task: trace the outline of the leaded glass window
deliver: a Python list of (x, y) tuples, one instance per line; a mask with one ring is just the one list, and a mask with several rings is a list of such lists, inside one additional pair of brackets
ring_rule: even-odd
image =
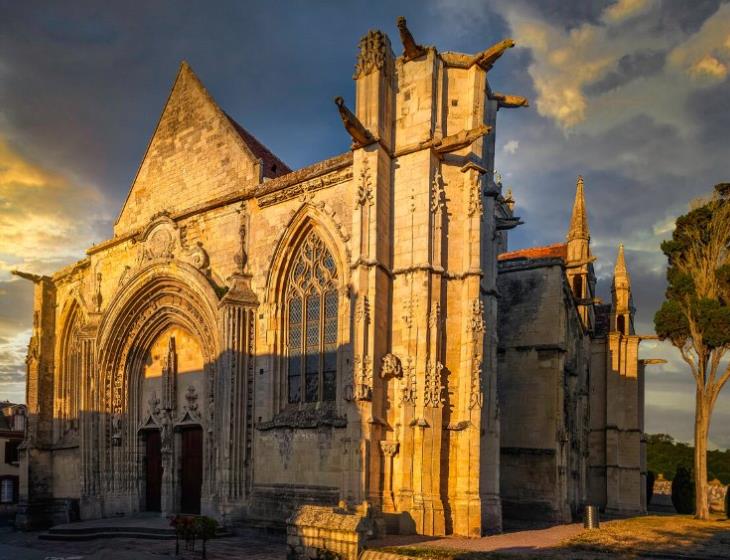
[(294, 257), (286, 290), (287, 306), (288, 403), (334, 401), (336, 394), (337, 355), (337, 314), (338, 310), (337, 281), (337, 271), (333, 257), (323, 242), (315, 233), (311, 231)]

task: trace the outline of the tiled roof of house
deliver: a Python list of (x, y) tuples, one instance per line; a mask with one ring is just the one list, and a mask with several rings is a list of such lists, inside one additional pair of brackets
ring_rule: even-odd
[(564, 242), (541, 247), (535, 247), (517, 250), (500, 254), (497, 260), (504, 261), (522, 259), (528, 259), (561, 258), (564, 262), (567, 258), (567, 246)]

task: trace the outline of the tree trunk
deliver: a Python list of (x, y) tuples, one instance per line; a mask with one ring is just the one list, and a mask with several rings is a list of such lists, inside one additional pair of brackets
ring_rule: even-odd
[(709, 428), (710, 410), (710, 404), (701, 390), (698, 388), (696, 394), (695, 435), (694, 467), (695, 493), (695, 519), (709, 520), (709, 510), (707, 488), (707, 441)]

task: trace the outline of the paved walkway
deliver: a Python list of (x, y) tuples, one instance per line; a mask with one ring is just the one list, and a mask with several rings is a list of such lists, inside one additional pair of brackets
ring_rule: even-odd
[(570, 524), (568, 525), (559, 525), (544, 529), (523, 530), (475, 539), (471, 539), (456, 537), (434, 538), (414, 536), (407, 536), (393, 535), (380, 540), (368, 542), (368, 548), (391, 546), (398, 546), (417, 545), (438, 548), (474, 551), (513, 553), (526, 553), (549, 549), (558, 546), (563, 540), (575, 536), (583, 530), (582, 524)]
[[(37, 539), (39, 532), (18, 532), (11, 529), (4, 529), (0, 534), (0, 560), (160, 560), (176, 558), (183, 560), (200, 560), (201, 542), (196, 543), (196, 552), (186, 551), (182, 542), (180, 556), (175, 556), (175, 541), (119, 538), (76, 542), (45, 541)], [(285, 537), (281, 535), (270, 535), (255, 533), (248, 533), (209, 541), (207, 548), (209, 560), (284, 560), (286, 553)]]

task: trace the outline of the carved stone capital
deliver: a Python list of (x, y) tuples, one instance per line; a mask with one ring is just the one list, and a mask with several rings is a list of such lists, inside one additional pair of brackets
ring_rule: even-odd
[(382, 440), (379, 442), (381, 450), (386, 457), (392, 457), (398, 453), (399, 449), (399, 442), (397, 441), (386, 440)]

